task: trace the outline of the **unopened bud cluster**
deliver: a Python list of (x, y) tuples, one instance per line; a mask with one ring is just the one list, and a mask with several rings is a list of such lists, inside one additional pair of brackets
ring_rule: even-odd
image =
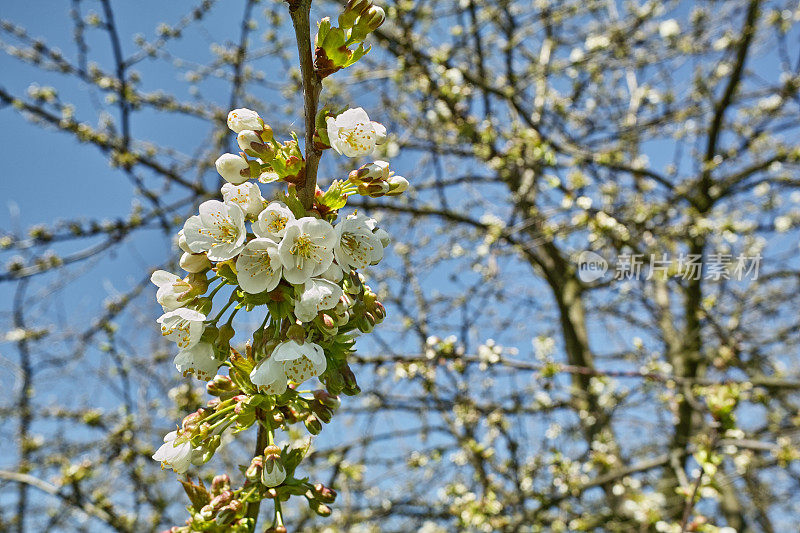
[[(341, 69), (352, 65), (370, 50), (364, 47), (363, 42), (370, 33), (378, 29), (385, 22), (385, 14), (382, 8), (375, 6), (370, 0), (349, 0), (338, 19), (338, 27), (332, 26), (330, 19), (325, 17), (320, 23), (318, 33), (315, 40), (315, 66), (320, 77), (323, 78)], [(350, 50), (350, 46), (357, 43), (360, 45), (354, 50)]]

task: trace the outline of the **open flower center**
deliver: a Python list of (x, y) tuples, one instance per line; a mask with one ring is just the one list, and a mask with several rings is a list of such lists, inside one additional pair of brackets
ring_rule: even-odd
[(360, 263), (365, 264), (368, 262), (368, 254), (375, 248), (365, 241), (367, 240), (365, 236), (349, 232), (344, 232), (341, 237), (341, 243), (343, 247), (351, 257)]
[(348, 145), (349, 145), (354, 149), (361, 152), (371, 150), (373, 142), (371, 128), (367, 128), (366, 123), (358, 123), (350, 129), (344, 132), (344, 138)]
[(269, 232), (276, 234), (284, 229), (288, 221), (288, 217), (282, 216), (278, 213), (271, 213), (271, 219), (267, 227)]
[(317, 252), (318, 247), (307, 233), (302, 233), (296, 240), (290, 252), (295, 258), (296, 265), (298, 269), (303, 270), (306, 260), (312, 260), (317, 263), (321, 261)]

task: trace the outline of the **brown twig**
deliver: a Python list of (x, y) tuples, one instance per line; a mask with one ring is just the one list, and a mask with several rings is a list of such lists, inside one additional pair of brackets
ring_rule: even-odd
[(322, 82), (314, 69), (311, 45), (309, 14), (310, 10), (311, 0), (302, 0), (290, 3), (290, 13), (295, 32), (300, 62), (304, 103), (305, 127), (305, 180), (302, 185), (298, 187), (298, 195), (304, 207), (308, 209), (312, 206), (315, 193), (318, 167), (322, 152), (314, 147), (313, 138), (315, 130), (315, 120), (317, 111), (319, 95), (322, 87)]

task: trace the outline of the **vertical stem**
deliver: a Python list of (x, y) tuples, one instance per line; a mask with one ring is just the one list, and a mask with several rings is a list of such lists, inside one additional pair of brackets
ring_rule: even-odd
[[(269, 431), (261, 424), (257, 422), (258, 428), (255, 448), (253, 453), (253, 457), (263, 454), (264, 449), (267, 445)], [(260, 498), (255, 501), (248, 503), (246, 517), (254, 519), (253, 527), (253, 531), (255, 531), (261, 503)], [(264, 415), (259, 408), (256, 412), (257, 419)]]
[(316, 189), (318, 167), (322, 152), (314, 147), (313, 138), (315, 131), (315, 121), (322, 82), (315, 71), (312, 54), (309, 17), (310, 13), (311, 0), (290, 1), (290, 13), (296, 37), (300, 62), (304, 103), (305, 127), (305, 181), (302, 186), (298, 186), (298, 196), (304, 207), (308, 209), (312, 206)]

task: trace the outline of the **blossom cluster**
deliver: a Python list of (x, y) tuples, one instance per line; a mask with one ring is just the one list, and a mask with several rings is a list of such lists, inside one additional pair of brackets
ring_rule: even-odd
[[(305, 168), (295, 139), (281, 143), (275, 140), (271, 129), (253, 110), (237, 109), (228, 115), (228, 126), (236, 134), (241, 153), (222, 155), (215, 164), (224, 181), (219, 198), (206, 201), (185, 222), (176, 239), (181, 252), (180, 265), (188, 274), (183, 277), (160, 269), (150, 279), (157, 286), (156, 299), (164, 311), (158, 319), (162, 335), (176, 344), (175, 366), (180, 372), (208, 382), (207, 391), (217, 398), (185, 418), (178, 429), (167, 434), (153, 458), (180, 474), (211, 459), (220, 444), (222, 433), (231, 428), (238, 433), (255, 424), (268, 428), (270, 441), (263, 454), (253, 458), (244, 488), (255, 498), (321, 491), (292, 475), (302, 451), (274, 446), (273, 430), (302, 421), (309, 433), (316, 436), (338, 407), (338, 394), (356, 395), (360, 390), (347, 362), (357, 335), (368, 332), (385, 318), (387, 312), (358, 270), (380, 263), (390, 238), (375, 220), (359, 212), (339, 216), (350, 195), (361, 194), (374, 197), (401, 194), (409, 182), (389, 171), (385, 161), (376, 161), (351, 172), (346, 180), (334, 180), (326, 192), (317, 188), (310, 209), (303, 206), (297, 193)], [(386, 137), (386, 127), (374, 121), (359, 107), (327, 118), (323, 135), (337, 153), (350, 157), (367, 157)], [(232, 319), (241, 310), (264, 309), (263, 322), (241, 351), (230, 346), (236, 333)], [(239, 519), (237, 504), (223, 513), (205, 503), (206, 516), (201, 512), (191, 520)], [(286, 182), (286, 190), (267, 201), (258, 183)], [(319, 498), (309, 498), (309, 505), (322, 516), (329, 512), (330, 488)], [(298, 392), (297, 385), (316, 377), (325, 385), (308, 397)], [(231, 289), (227, 300), (212, 318), (218, 296), (224, 288)], [(228, 375), (218, 374), (221, 366), (227, 367)], [(195, 486), (186, 493), (197, 494), (201, 489)]]

